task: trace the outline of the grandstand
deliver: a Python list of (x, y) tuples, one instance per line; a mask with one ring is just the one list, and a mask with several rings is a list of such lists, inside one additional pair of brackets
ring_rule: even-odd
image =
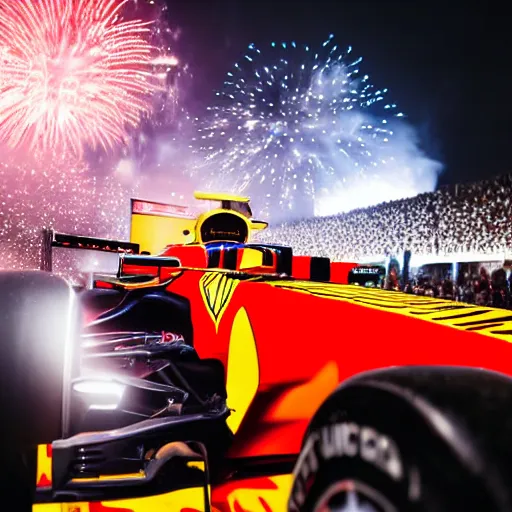
[(272, 243), (284, 243), (293, 247), (296, 254), (313, 254), (339, 260), (370, 262), (384, 261), (391, 256), (399, 256), (409, 249), (416, 261), (448, 262), (453, 261), (487, 261), (506, 258), (512, 250), (512, 173), (491, 180), (442, 188), (436, 192), (421, 194), (413, 198), (390, 202), (333, 216), (305, 219), (272, 227), (258, 235), (259, 240)]
[[(386, 287), (412, 293), (512, 309), (512, 173), (490, 180), (442, 188), (436, 192), (421, 194), (413, 198), (390, 202), (333, 216), (312, 218), (279, 225), (259, 234), (258, 239), (265, 242), (292, 245), (295, 254), (324, 256), (336, 261), (346, 260), (385, 265), (388, 272)], [(394, 265), (399, 275), (406, 253), (410, 253), (407, 272), (397, 279), (391, 270)]]

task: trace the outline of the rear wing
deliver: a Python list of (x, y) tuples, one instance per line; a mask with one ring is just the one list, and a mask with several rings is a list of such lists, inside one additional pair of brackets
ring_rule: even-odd
[(200, 209), (182, 206), (136, 199), (131, 199), (131, 216), (130, 241), (137, 243), (141, 251), (152, 254), (160, 254), (168, 244), (180, 245), (190, 243), (195, 240), (195, 230), (198, 216), (202, 213)]
[(84, 250), (136, 255), (140, 253), (140, 248), (139, 244), (124, 241), (120, 241), (89, 237), (59, 233), (49, 229), (45, 229), (42, 233), (42, 241), (40, 270), (50, 272), (53, 270), (53, 248), (63, 248)]

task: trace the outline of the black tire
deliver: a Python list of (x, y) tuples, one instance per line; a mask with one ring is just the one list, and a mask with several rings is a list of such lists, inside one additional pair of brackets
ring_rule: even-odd
[(508, 428), (512, 416), (509, 412), (512, 395), (512, 381), (501, 375), (469, 369), (415, 368), (398, 368), (380, 372), (371, 372), (344, 384), (324, 403), (310, 424), (296, 468), (289, 510), (304, 512), (324, 512), (328, 510), (358, 510), (369, 512), (484, 510), (488, 512), (503, 512), (511, 510), (511, 466), (506, 460), (511, 453)]
[[(11, 497), (18, 494), (29, 500), (35, 483), (36, 460), (34, 454), (37, 445), (47, 444), (67, 434), (67, 402), (69, 395), (68, 383), (77, 367), (75, 357), (79, 352), (75, 350), (77, 329), (77, 312), (74, 307), (74, 293), (65, 281), (50, 274), (38, 272), (0, 272), (0, 409), (3, 421), (0, 428), (1, 460), (0, 494), (3, 499), (5, 492)], [(19, 510), (23, 510), (23, 504), (19, 502)]]

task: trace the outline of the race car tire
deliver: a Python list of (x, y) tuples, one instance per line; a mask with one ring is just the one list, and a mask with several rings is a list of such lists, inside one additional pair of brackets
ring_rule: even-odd
[[(31, 499), (31, 493), (26, 491), (35, 485), (35, 449), (37, 445), (48, 444), (66, 434), (66, 401), (69, 396), (66, 383), (76, 369), (73, 342), (77, 324), (77, 312), (74, 308), (74, 293), (65, 281), (53, 275), (41, 272), (2, 272), (0, 274), (0, 409), (3, 420), (0, 427), (0, 457), (2, 461), (0, 488), (2, 498), (6, 489), (11, 497), (18, 493), (26, 499)], [(17, 510), (23, 510), (22, 503), (19, 501)]]
[(481, 510), (496, 512), (512, 510), (512, 458), (509, 427), (511, 423), (512, 380), (503, 375), (479, 370), (462, 368), (404, 367), (366, 373), (348, 381), (336, 390), (321, 407), (307, 430), (302, 450), (294, 471), (294, 481), (288, 508), (290, 512), (324, 512), (330, 510), (347, 510), (371, 512)]

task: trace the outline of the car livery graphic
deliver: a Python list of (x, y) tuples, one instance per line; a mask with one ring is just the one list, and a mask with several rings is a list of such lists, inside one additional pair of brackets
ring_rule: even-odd
[[(264, 229), (267, 224), (253, 220), (248, 198), (197, 193), (196, 198), (218, 204), (194, 215), (182, 209), (133, 201), (131, 242), (109, 241), (45, 232), (41, 268), (51, 270), (54, 247), (120, 252), (118, 275), (94, 275), (90, 288), (74, 291), (53, 273), (0, 273), (5, 298), (1, 340), (8, 339), (1, 385), (16, 382), (17, 396), (6, 397), (4, 410), (14, 419), (3, 439), (11, 439), (12, 480), (18, 487), (30, 477), (26, 489), (18, 494), (21, 511), (27, 494), (35, 512), (141, 512), (157, 510), (241, 512), (356, 510), (462, 510), (469, 506), (489, 510), (512, 510), (509, 430), (512, 400), (511, 373), (512, 316), (504, 311), (349, 284), (351, 276), (381, 276), (381, 270), (344, 262), (294, 255), (292, 248), (249, 241), (252, 232)], [(30, 379), (19, 377), (21, 366)], [(21, 411), (19, 396), (27, 403)]]

